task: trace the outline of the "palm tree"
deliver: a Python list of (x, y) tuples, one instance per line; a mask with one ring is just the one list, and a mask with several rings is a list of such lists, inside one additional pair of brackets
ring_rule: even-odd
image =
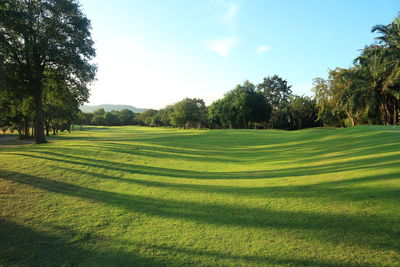
[(376, 39), (382, 48), (382, 53), (384, 54), (380, 63), (385, 71), (385, 78), (382, 84), (382, 91), (385, 95), (387, 104), (390, 108), (391, 115), (388, 117), (392, 117), (392, 123), (397, 124), (399, 115), (400, 87), (400, 15), (393, 20), (393, 22), (387, 25), (377, 25), (372, 28), (372, 32), (376, 32), (380, 34)]
[(393, 22), (387, 25), (377, 25), (372, 28), (372, 32), (376, 32), (382, 35), (376, 37), (376, 40), (381, 44), (382, 44), (387, 47), (393, 48), (400, 49), (400, 13), (393, 21)]

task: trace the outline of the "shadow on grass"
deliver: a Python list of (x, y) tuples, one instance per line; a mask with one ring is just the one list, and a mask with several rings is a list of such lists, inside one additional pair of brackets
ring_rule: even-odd
[(32, 144), (34, 143), (34, 139), (32, 138), (25, 138), (21, 139), (16, 135), (0, 135), (0, 149), (7, 149), (14, 148), (21, 145)]
[[(209, 257), (217, 259), (227, 259), (236, 263), (232, 266), (242, 266), (242, 264), (251, 266), (251, 264), (257, 264), (267, 266), (273, 265), (304, 266), (316, 266), (339, 267), (353, 267), (374, 266), (370, 264), (356, 264), (349, 262), (343, 263), (337, 262), (333, 262), (317, 260), (312, 260), (300, 259), (284, 257), (267, 257), (263, 256), (241, 255), (235, 255), (224, 253), (217, 252), (213, 251), (203, 251), (187, 248), (172, 247), (166, 246), (150, 245), (142, 245), (145, 247), (158, 250), (167, 252), (171, 254), (182, 254), (191, 257), (195, 257), (202, 256)], [(388, 267), (390, 265), (385, 265)]]
[[(192, 138), (196, 136), (199, 136), (200, 132), (189, 131), (171, 132), (166, 132), (165, 129), (160, 129), (160, 131), (152, 132), (134, 129), (134, 130), (128, 128), (126, 132), (121, 131), (121, 127), (110, 127), (97, 130), (83, 131), (84, 132), (77, 131), (74, 133), (86, 133), (83, 135), (59, 135), (51, 136), (52, 139), (72, 140), (79, 141), (81, 140), (86, 141), (100, 142), (111, 141), (121, 141), (130, 142), (135, 141), (154, 140), (158, 141), (159, 140), (175, 140), (185, 138)], [(90, 134), (98, 134), (100, 133), (105, 133), (105, 136), (93, 136)]]
[[(97, 145), (85, 144), (84, 148), (78, 144), (64, 147), (65, 152), (74, 155), (80, 155), (85, 151), (93, 156), (99, 153), (104, 157), (115, 153), (127, 156), (132, 155), (163, 159), (191, 161), (196, 162), (209, 162), (233, 164), (251, 164), (269, 162), (284, 164), (288, 162), (299, 164), (315, 163), (322, 160), (326, 161), (333, 160), (345, 160), (352, 157), (375, 155), (379, 157), (379, 153), (396, 153), (400, 144), (398, 135), (393, 134), (389, 135), (384, 132), (376, 131), (364, 132), (364, 128), (359, 129), (342, 129), (342, 131), (326, 131), (308, 130), (295, 133), (282, 132), (263, 132), (259, 134), (255, 132), (226, 131), (226, 135), (222, 135), (217, 131), (207, 131), (202, 134), (196, 133), (147, 133), (146, 138), (142, 139), (133, 133), (129, 137), (116, 135), (112, 138), (103, 138), (87, 136), (81, 138), (87, 141), (92, 141)], [(238, 134), (244, 135), (238, 138)]]
[[(64, 169), (70, 173), (75, 171), (81, 174), (145, 186), (203, 193), (229, 194), (237, 197), (294, 198), (323, 198), (344, 201), (372, 200), (386, 200), (392, 203), (400, 200), (400, 191), (396, 188), (364, 187), (363, 183), (399, 179), (398, 173), (394, 172), (380, 176), (373, 175), (338, 181), (330, 181), (311, 185), (262, 187), (252, 188), (160, 182), (142, 179), (141, 175), (147, 175), (174, 178), (207, 179), (264, 179), (326, 174), (334, 176), (344, 171), (373, 170), (377, 168), (393, 168), (397, 170), (400, 163), (400, 157), (386, 154), (398, 151), (399, 139), (392, 136), (378, 135), (374, 133), (367, 135), (356, 129), (353, 133), (339, 134), (335, 131), (328, 131), (321, 137), (319, 132), (306, 134), (301, 132), (281, 138), (281, 133), (261, 134), (245, 133), (253, 139), (237, 140), (236, 132), (229, 133), (225, 145), (221, 145), (221, 137), (213, 136), (213, 132), (205, 132), (207, 139), (203, 145), (200, 141), (203, 137), (192, 133), (163, 135), (144, 132), (142, 137), (118, 136), (114, 138), (81, 137), (86, 141), (99, 141), (99, 148), (109, 152), (140, 155), (155, 158), (241, 164), (268, 161), (296, 162), (314, 164), (298, 167), (288, 167), (250, 172), (205, 172), (137, 165), (93, 158), (98, 152), (68, 147), (64, 148), (66, 153), (59, 148), (43, 147), (14, 152), (12, 154), (44, 160), (43, 164), (62, 162), (68, 165)], [(130, 212), (141, 213), (156, 217), (178, 219), (207, 224), (244, 228), (275, 229), (294, 232), (301, 239), (320, 240), (337, 245), (353, 245), (376, 249), (399, 252), (400, 248), (397, 238), (400, 234), (400, 217), (381, 217), (371, 214), (335, 214), (307, 211), (290, 211), (189, 201), (182, 201), (111, 192), (20, 173), (0, 170), (0, 178), (55, 193), (118, 207)], [(54, 261), (61, 264), (73, 265), (88, 257), (99, 259), (99, 263), (138, 265), (172, 265), (189, 264), (193, 262), (180, 262), (178, 258), (171, 261), (154, 257), (148, 258), (117, 250), (106, 253), (81, 247), (96, 237), (89, 236), (76, 244), (68, 241), (70, 237), (62, 238), (33, 230), (7, 221), (0, 221), (1, 242), (5, 245), (0, 245), (0, 265), (30, 265), (48, 265)], [(194, 249), (141, 244), (145, 248), (184, 256), (188, 258), (200, 255), (217, 259), (228, 259), (242, 261), (248, 264), (256, 263), (292, 265), (352, 266), (351, 263), (312, 261), (293, 258), (281, 258), (233, 255), (210, 251), (200, 251)], [(350, 158), (346, 161), (325, 163), (316, 161), (320, 157), (326, 159)], [(137, 152), (133, 144), (118, 144), (117, 141), (150, 142), (140, 145)], [(109, 171), (119, 171), (125, 178), (108, 175)], [(352, 156), (363, 156), (374, 155), (368, 158), (351, 159)], [(153, 148), (151, 144), (169, 146), (165, 148)], [(87, 171), (86, 167), (94, 167), (98, 172)], [(61, 253), (70, 250), (69, 259)], [(61, 164), (54, 164), (56, 168), (62, 169)], [(269, 147), (253, 147), (251, 146), (273, 145)], [(86, 158), (82, 152), (90, 153)], [(42, 245), (35, 241), (44, 240)], [(284, 139), (291, 142), (282, 144)], [(71, 165), (76, 169), (67, 169)]]
[[(101, 240), (105, 237), (96, 236), (90, 233), (81, 233), (73, 231), (69, 229), (58, 230), (51, 234), (46, 231), (38, 231), (8, 220), (0, 219), (0, 234), (1, 238), (0, 247), (0, 265), (9, 266), (80, 266), (84, 262), (88, 263), (92, 266), (130, 266), (134, 265), (153, 266), (166, 265), (165, 260), (140, 256), (132, 252), (128, 253), (110, 248), (106, 251), (102, 252), (89, 248), (95, 244), (96, 240)], [(46, 225), (47, 229), (50, 226)]]
[(329, 243), (345, 245), (353, 244), (376, 249), (387, 249), (399, 251), (400, 245), (394, 237), (398, 236), (400, 223), (398, 218), (390, 218), (371, 215), (332, 214), (319, 212), (274, 210), (266, 208), (256, 208), (237, 205), (233, 206), (226, 204), (202, 203), (190, 201), (182, 201), (111, 192), (88, 188), (59, 181), (51, 180), (35, 176), (0, 170), (0, 177), (7, 180), (16, 182), (51, 192), (84, 199), (118, 207), (124, 209), (128, 212), (137, 212), (158, 217), (180, 219), (202, 223), (235, 227), (246, 227), (268, 229), (305, 230), (300, 233), (303, 238), (319, 239)]
[[(107, 238), (93, 234), (76, 232), (70, 229), (66, 229), (49, 232), (35, 230), (8, 220), (0, 220), (0, 234), (2, 238), (0, 245), (0, 264), (6, 266), (111, 266), (186, 266), (196, 264), (207, 264), (207, 258), (212, 258), (215, 263), (219, 260), (229, 260), (240, 264), (279, 264), (299, 266), (308, 266), (313, 265), (334, 267), (332, 266), (365, 266), (360, 264), (345, 263), (341, 264), (327, 261), (317, 261), (292, 258), (240, 255), (235, 255), (212, 251), (207, 251), (188, 248), (175, 247), (164, 245), (147, 244), (141, 243), (133, 244), (136, 250), (127, 252), (109, 247), (102, 247), (101, 251), (96, 248), (94, 244)], [(145, 257), (134, 252), (137, 250), (145, 250), (150, 253), (155, 252), (157, 256), (149, 256)], [(118, 240), (111, 240), (112, 244), (118, 246)], [(196, 258), (201, 256), (201, 260)]]
[(313, 164), (315, 165), (300, 167), (283, 167), (279, 169), (241, 172), (214, 172), (194, 171), (178, 169), (155, 167), (142, 165), (130, 164), (78, 156), (57, 153), (46, 150), (33, 151), (44, 155), (43, 156), (21, 153), (13, 153), (13, 154), (27, 157), (41, 159), (49, 161), (61, 162), (75, 166), (88, 166), (96, 168), (100, 170), (110, 170), (139, 175), (148, 175), (175, 178), (206, 179), (264, 179), (290, 177), (305, 176), (325, 174), (330, 174), (335, 175), (339, 172), (358, 170), (373, 170), (377, 168), (384, 168), (397, 167), (400, 163), (400, 159), (395, 158), (391, 155), (386, 156), (377, 154), (374, 158), (363, 158), (344, 162)]
[(371, 201), (378, 200), (400, 200), (400, 189), (395, 188), (357, 187), (347, 187), (364, 183), (400, 179), (397, 172), (383, 175), (375, 175), (343, 180), (322, 182), (309, 185), (303, 185), (259, 187), (240, 187), (220, 185), (216, 186), (212, 185), (188, 184), (182, 183), (173, 183), (154, 181), (146, 179), (139, 179), (131, 177), (124, 178), (108, 175), (104, 173), (100, 173), (77, 169), (69, 169), (54, 165), (54, 169), (59, 169), (98, 179), (106, 179), (148, 187), (168, 189), (201, 193), (226, 194), (241, 197), (288, 198), (298, 198), (302, 199), (306, 198), (327, 199), (331, 199), (337, 201), (358, 201), (367, 200)]

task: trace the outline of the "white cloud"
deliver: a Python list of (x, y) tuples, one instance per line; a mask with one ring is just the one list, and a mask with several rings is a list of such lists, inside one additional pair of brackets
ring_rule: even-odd
[(225, 57), (229, 55), (232, 49), (236, 46), (237, 42), (236, 38), (232, 37), (227, 37), (229, 38), (222, 38), (206, 41), (204, 43), (205, 48), (211, 51), (217, 52), (220, 55)]
[(211, 0), (210, 3), (218, 7), (219, 8), (221, 8), (221, 12), (218, 17), (218, 22), (222, 25), (230, 32), (234, 32), (236, 29), (238, 25), (237, 18), (239, 14), (240, 8), (239, 4), (235, 1), (221, 0)]
[(218, 16), (219, 22), (225, 29), (231, 37), (225, 37), (209, 40), (203, 42), (203, 46), (208, 50), (213, 51), (224, 57), (226, 57), (230, 54), (232, 50), (238, 43), (235, 32), (237, 27), (237, 19), (239, 12), (239, 6), (236, 1), (222, 0), (211, 0), (211, 4), (219, 6), (222, 10), (222, 13)]
[(227, 7), (227, 9), (223, 15), (222, 18), (225, 23), (230, 23), (235, 22), (236, 19), (238, 15), (239, 11), (239, 6), (235, 3), (230, 3), (226, 5)]
[(271, 47), (264, 45), (262, 45), (258, 47), (256, 51), (258, 52), (256, 53), (263, 53), (270, 50), (271, 48)]

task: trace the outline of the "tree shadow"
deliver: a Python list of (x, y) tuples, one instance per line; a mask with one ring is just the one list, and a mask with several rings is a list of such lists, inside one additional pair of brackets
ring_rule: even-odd
[(274, 186), (252, 187), (243, 187), (220, 185), (207, 185), (179, 183), (163, 182), (137, 178), (130, 176), (123, 178), (105, 174), (104, 172), (94, 172), (81, 169), (70, 169), (54, 165), (53, 168), (91, 177), (96, 178), (100, 180), (105, 179), (148, 187), (160, 188), (199, 193), (224, 194), (231, 195), (238, 197), (288, 198), (298, 198), (331, 199), (337, 201), (359, 201), (366, 200), (373, 201), (388, 200), (395, 201), (400, 199), (400, 189), (394, 188), (385, 188), (353, 187), (356, 185), (371, 182), (379, 182), (381, 181), (399, 179), (397, 172), (381, 175), (364, 176), (360, 178), (356, 178), (336, 181), (329, 181), (316, 183), (308, 185)]
[[(111, 205), (124, 209), (128, 212), (136, 212), (157, 217), (179, 219), (208, 224), (236, 227), (246, 227), (260, 229), (271, 229), (302, 230), (300, 234), (302, 239), (320, 240), (337, 245), (347, 245), (352, 244), (369, 248), (399, 251), (400, 245), (394, 238), (400, 234), (399, 228), (400, 222), (398, 217), (392, 218), (361, 214), (357, 215), (341, 213), (335, 214), (307, 211), (276, 210), (265, 208), (257, 208), (237, 205), (209, 203), (189, 201), (182, 201), (106, 191), (84, 187), (59, 181), (51, 180), (36, 176), (1, 170), (0, 177), (7, 180), (16, 182), (51, 192), (93, 201), (107, 205)], [(293, 187), (293, 194), (297, 193)]]
[[(342, 263), (338, 262), (334, 262), (319, 260), (310, 260), (294, 258), (284, 257), (281, 256), (279, 257), (257, 256), (253, 255), (235, 255), (213, 251), (209, 251), (199, 250), (188, 248), (172, 247), (164, 245), (165, 246), (151, 245), (142, 245), (143, 247), (150, 248), (175, 254), (182, 254), (191, 257), (205, 256), (217, 259), (227, 259), (235, 262), (235, 266), (249, 265), (250, 266), (255, 265), (253, 264), (264, 266), (276, 265), (301, 266), (316, 266), (339, 267), (353, 267), (374, 266), (370, 264), (356, 264), (349, 262)], [(380, 265), (383, 266), (391, 266), (389, 265)]]
[(22, 145), (33, 144), (34, 142), (33, 138), (20, 139), (17, 135), (0, 135), (0, 149), (10, 149), (15, 148)]
[[(200, 143), (203, 137), (190, 132), (183, 134), (167, 133), (150, 135), (144, 130), (141, 136), (122, 135), (115, 137), (98, 138), (82, 137), (85, 141), (99, 142), (99, 146), (93, 146), (93, 151), (74, 145), (62, 148), (49, 146), (31, 147), (23, 151), (15, 151), (11, 154), (43, 160), (42, 164), (53, 165), (54, 169), (65, 170), (67, 174), (73, 173), (135, 185), (204, 194), (225, 194), (241, 199), (252, 197), (269, 199), (280, 198), (284, 199), (291, 198), (322, 200), (348, 202), (368, 200), (369, 205), (382, 205), (382, 201), (394, 203), (400, 199), (400, 191), (397, 187), (362, 186), (367, 183), (399, 179), (398, 170), (400, 159), (398, 155), (399, 139), (394, 135), (387, 136), (374, 132), (365, 134), (360, 128), (344, 133), (333, 130), (322, 134), (316, 131), (289, 133), (283, 138), (281, 131), (258, 135), (254, 133), (243, 131), (250, 139), (238, 140), (236, 131), (230, 132), (221, 146), (222, 139), (213, 132), (204, 132), (209, 146)], [(182, 201), (101, 190), (16, 172), (0, 170), (0, 178), (54, 193), (122, 208), (128, 212), (140, 213), (156, 217), (232, 227), (285, 230), (304, 240), (317, 240), (336, 245), (351, 245), (394, 252), (398, 257), (400, 248), (397, 238), (400, 234), (400, 220), (398, 216), (387, 216), (358, 212), (354, 214), (324, 212), (275, 210), (267, 208), (255, 208), (244, 205), (238, 205), (189, 201)], [(89, 257), (99, 259), (99, 263), (125, 265), (178, 265), (194, 263), (176, 258), (171, 260), (154, 257), (149, 258), (110, 249), (110, 254), (81, 247), (86, 244), (84, 239), (78, 244), (69, 242), (68, 234), (65, 239), (8, 222), (0, 221), (0, 234), (4, 247), (0, 243), (0, 264), (13, 265), (52, 265), (52, 260), (59, 264), (74, 265)], [(257, 171), (221, 172), (216, 171), (208, 172), (138, 165), (113, 161), (108, 157), (104, 160), (95, 158), (95, 147), (104, 149), (104, 154), (119, 153), (126, 155), (135, 154), (151, 158), (241, 164), (264, 162), (301, 163), (303, 166), (282, 166)], [(379, 168), (396, 170), (382, 175), (369, 174), (361, 177), (336, 181), (329, 180), (307, 185), (243, 187), (181, 183), (174, 179), (152, 180), (142, 176), (210, 180), (293, 178), (301, 176), (328, 175), (335, 177), (339, 172), (361, 171), (371, 171)], [(264, 264), (335, 266), (361, 266), (350, 262), (336, 262), (260, 256), (243, 256), (211, 251), (147, 244), (137, 244), (144, 248), (182, 255), (188, 258), (200, 255), (217, 259), (229, 259), (247, 264)], [(63, 251), (71, 251), (72, 259), (62, 256)], [(123, 177), (111, 176), (112, 170), (121, 173)], [(139, 146), (117, 142), (140, 142)], [(47, 240), (41, 246), (33, 240)], [(97, 238), (88, 234), (88, 241)], [(97, 171), (89, 171), (87, 167), (91, 167)], [(30, 244), (24, 247), (18, 244)], [(24, 238), (31, 235), (31, 239)]]
[[(184, 266), (196, 264), (207, 264), (207, 258), (212, 258), (216, 263), (220, 260), (227, 260), (242, 264), (268, 265), (272, 264), (302, 266), (309, 266), (313, 265), (322, 266), (371, 266), (358, 264), (333, 262), (318, 260), (310, 260), (285, 257), (242, 255), (237, 255), (207, 250), (201, 250), (188, 247), (176, 247), (172, 246), (141, 243), (130, 244), (137, 250), (145, 250), (149, 252), (157, 252), (158, 256), (146, 257), (132, 251), (127, 252), (107, 246), (99, 250), (94, 244), (100, 243), (109, 238), (91, 233), (84, 233), (47, 225), (46, 228), (50, 228), (52, 232), (29, 228), (24, 225), (7, 220), (0, 219), (0, 232), (2, 239), (0, 243), (0, 264), (7, 266), (109, 266)], [(112, 240), (113, 244), (121, 245), (118, 240)], [(159, 255), (173, 255), (169, 259)]]
[[(84, 233), (77, 232), (70, 229), (51, 229), (51, 234), (47, 231), (33, 229), (23, 225), (4, 219), (0, 219), (0, 234), (1, 238), (0, 247), (0, 265), (11, 266), (85, 266), (84, 262), (93, 266), (131, 266), (135, 265), (146, 266), (158, 266), (172, 264), (161, 258), (147, 257), (141, 256), (132, 252), (128, 253), (108, 247), (107, 252), (97, 251), (93, 245), (97, 242), (100, 242), (106, 238), (88, 232)], [(45, 228), (52, 228), (49, 224)]]
[(143, 175), (162, 176), (172, 178), (209, 179), (265, 179), (289, 177), (308, 176), (324, 174), (336, 174), (340, 172), (358, 170), (365, 170), (379, 168), (397, 167), (400, 163), (400, 159), (393, 158), (393, 155), (375, 155), (374, 157), (351, 160), (344, 162), (337, 162), (308, 165), (301, 167), (283, 167), (275, 169), (252, 171), (233, 172), (197, 171), (149, 166), (117, 162), (65, 154), (58, 153), (43, 149), (41, 150), (31, 150), (44, 156), (21, 153), (12, 153), (14, 154), (27, 157), (59, 162), (76, 166), (88, 166), (106, 170), (112, 170), (132, 174)]
[[(92, 139), (89, 135), (88, 140), (95, 141), (101, 145), (101, 149), (104, 153), (109, 152), (127, 155), (137, 155), (154, 158), (164, 158), (197, 162), (215, 162), (236, 164), (253, 164), (265, 162), (305, 164), (321, 161), (338, 160), (345, 160), (351, 157), (357, 157), (375, 154), (397, 152), (398, 138), (394, 135), (389, 136), (379, 131), (365, 132), (364, 127), (356, 129), (329, 130), (323, 131), (314, 129), (297, 132), (267, 131), (260, 133), (252, 131), (225, 131), (223, 135), (218, 131), (206, 131), (201, 134), (196, 132), (182, 133), (167, 132), (159, 133), (143, 133), (144, 138), (136, 135), (119, 135), (109, 138)], [(63, 149), (74, 154), (80, 155), (83, 149), (77, 144)], [(87, 148), (99, 149), (99, 146), (85, 144)], [(244, 135), (238, 138), (237, 134)]]

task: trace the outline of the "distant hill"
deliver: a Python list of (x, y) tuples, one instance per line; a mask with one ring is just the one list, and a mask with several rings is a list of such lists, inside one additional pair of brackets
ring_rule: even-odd
[(116, 111), (120, 111), (124, 109), (127, 109), (133, 111), (131, 112), (140, 113), (145, 111), (148, 109), (141, 108), (137, 108), (133, 106), (127, 105), (118, 105), (106, 104), (102, 104), (100, 105), (84, 105), (80, 107), (81, 111), (86, 112), (92, 112), (94, 111), (102, 108), (107, 112), (114, 110)]

